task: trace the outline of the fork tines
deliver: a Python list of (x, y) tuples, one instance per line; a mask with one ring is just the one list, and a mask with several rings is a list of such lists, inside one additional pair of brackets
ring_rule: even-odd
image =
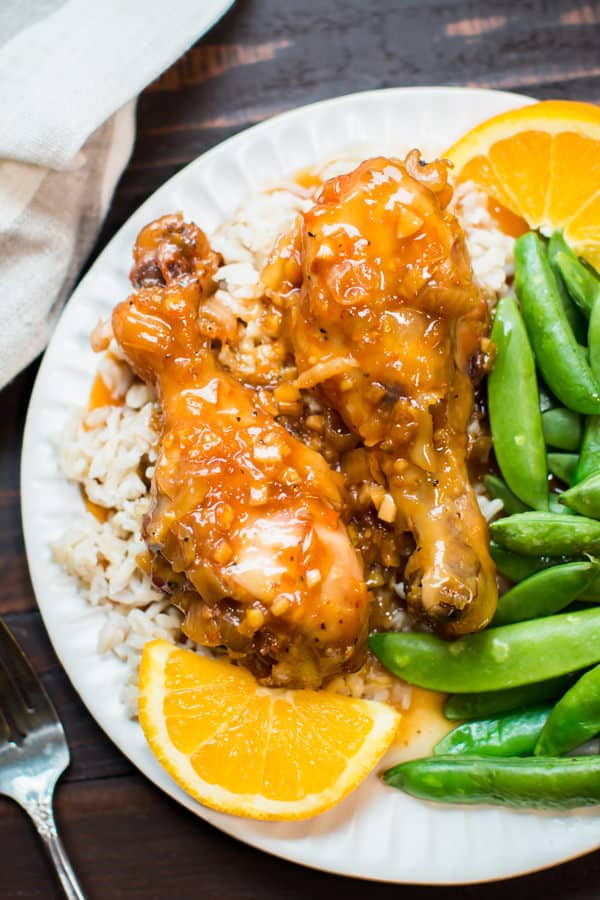
[(6, 624), (0, 618), (0, 737), (6, 734), (5, 740), (11, 732), (25, 736), (33, 727), (42, 724), (58, 723), (58, 718), (51, 701), (39, 679), (33, 670), (24, 653)]

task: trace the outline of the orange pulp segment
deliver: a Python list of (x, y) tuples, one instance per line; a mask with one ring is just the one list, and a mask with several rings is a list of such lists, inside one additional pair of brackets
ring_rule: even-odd
[(210, 658), (157, 639), (144, 647), (139, 680), (139, 720), (155, 757), (184, 790), (208, 807), (242, 816), (273, 820), (295, 820), (315, 815), (335, 805), (365, 778), (393, 742), (401, 716), (387, 704), (344, 697), (325, 691), (271, 689), (260, 686), (248, 671), (223, 659)]
[(545, 101), (495, 116), (472, 129), (451, 147), (445, 155), (454, 162), (456, 182), (472, 181), (502, 206), (526, 220), (530, 228), (548, 231), (563, 227), (567, 240), (577, 252), (596, 266), (600, 265), (600, 108), (590, 104), (568, 101)]

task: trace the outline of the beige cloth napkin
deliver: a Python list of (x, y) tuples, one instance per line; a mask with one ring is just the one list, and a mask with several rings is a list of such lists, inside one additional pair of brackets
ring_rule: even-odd
[(129, 0), (0, 0), (0, 107), (3, 116), (0, 131), (0, 283), (2, 290), (0, 329), (0, 388), (44, 349), (61, 307), (91, 250), (109, 206), (117, 182), (130, 156), (135, 134), (133, 98), (177, 58), (230, 7), (232, 0)]

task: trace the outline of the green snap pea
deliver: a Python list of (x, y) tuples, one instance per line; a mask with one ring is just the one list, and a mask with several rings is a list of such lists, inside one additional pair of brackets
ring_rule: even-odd
[(563, 253), (575, 259), (577, 258), (574, 252), (567, 243), (564, 237), (564, 232), (560, 229), (556, 229), (549, 238), (547, 245), (547, 250), (548, 256), (553, 267), (556, 265), (556, 257), (558, 253)]
[(568, 246), (564, 239), (562, 232), (558, 230), (553, 233), (548, 242), (547, 249), (548, 257), (555, 276), (563, 307), (576, 338), (579, 343), (584, 343), (586, 332), (586, 320), (573, 301), (568, 291), (557, 263), (557, 254), (563, 253), (576, 259), (575, 255)]
[(598, 565), (588, 561), (580, 561), (567, 563), (549, 568), (534, 574), (520, 582), (500, 597), (495, 615), (492, 621), (493, 626), (510, 624), (551, 615), (565, 608), (579, 596), (593, 581), (599, 571)]
[(564, 559), (548, 557), (525, 557), (507, 550), (499, 545), (494, 541), (490, 541), (490, 552), (498, 571), (507, 578), (514, 582), (519, 582), (537, 572), (565, 561)]
[(574, 511), (567, 506), (564, 505), (559, 502), (559, 494), (551, 493), (549, 496), (549, 511), (554, 513), (572, 515), (577, 515)]
[(600, 379), (600, 289), (599, 287), (598, 297), (592, 309), (589, 322), (588, 335), (589, 359), (591, 369), (596, 379)]
[(567, 506), (583, 516), (587, 516), (596, 519), (600, 519), (600, 470), (598, 472), (589, 476), (564, 492), (559, 497), (559, 502)]
[(492, 804), (512, 807), (549, 809), (574, 808), (600, 804), (600, 756), (561, 758), (499, 758), (447, 755), (409, 761), (396, 766), (384, 773), (383, 778), (387, 784), (418, 798), (440, 802), (466, 804)]
[(515, 283), (522, 310), (524, 320), (540, 371), (549, 387), (563, 405), (579, 413), (600, 414), (600, 386), (594, 377), (587, 361), (584, 349), (579, 345), (564, 311), (554, 275), (541, 240), (535, 233), (530, 232), (518, 238), (515, 244)]
[(583, 439), (579, 457), (570, 480), (565, 483), (576, 484), (598, 471), (600, 471), (600, 416), (588, 416), (586, 420)]
[(571, 484), (579, 461), (578, 455), (571, 453), (549, 453), (547, 456), (547, 463), (549, 472), (560, 480), (567, 484)]
[(541, 619), (492, 628), (448, 642), (431, 634), (421, 633), (373, 633), (369, 639), (369, 646), (387, 669), (409, 683), (447, 693), (456, 693), (498, 690), (547, 679), (600, 662), (600, 609), (594, 608), (572, 613), (565, 613)]
[(556, 263), (570, 295), (586, 317), (590, 316), (595, 302), (600, 296), (600, 280), (572, 254), (560, 252), (556, 255)]
[[(577, 484), (596, 472), (600, 471), (600, 416), (587, 416), (585, 425), (579, 460), (573, 475), (572, 483)], [(589, 325), (590, 361), (591, 368), (597, 379), (600, 378), (600, 303), (596, 303), (593, 308)]]
[(503, 297), (498, 304), (490, 337), (496, 346), (496, 356), (493, 368), (488, 377), (488, 407), (495, 455), (503, 477), (511, 491), (527, 506), (542, 510), (548, 508), (548, 491), (545, 449), (534, 358), (523, 321), (514, 297)]
[(484, 484), (489, 494), (495, 499), (501, 499), (504, 511), (508, 516), (518, 512), (523, 512), (530, 508), (525, 504), (511, 491), (503, 480), (496, 476), (487, 474), (484, 478)]
[(543, 681), (495, 691), (453, 694), (445, 703), (444, 714), (447, 719), (453, 721), (460, 721), (490, 717), (516, 710), (521, 710), (560, 697), (574, 681), (573, 673)]
[(504, 716), (463, 723), (454, 729), (437, 743), (434, 749), (434, 755), (463, 755), (467, 754), (503, 757), (531, 755), (553, 706), (546, 704), (531, 709), (514, 712)]
[[(596, 603), (600, 602), (600, 574), (594, 577), (588, 586), (577, 598), (578, 602), (591, 603)], [(594, 561), (598, 564), (599, 560)]]
[(538, 377), (539, 408), (542, 413), (554, 408), (559, 405), (555, 398), (548, 389), (546, 385)]
[(556, 756), (569, 752), (592, 738), (600, 732), (600, 666), (596, 666), (580, 678), (564, 695), (553, 708), (536, 745), (534, 753), (538, 756)]
[(576, 556), (586, 553), (594, 554), (600, 552), (600, 521), (580, 516), (567, 516), (552, 512), (544, 513), (531, 511), (500, 519), (490, 523), (489, 529), (492, 537), (498, 544), (514, 552), (527, 556)]
[(583, 434), (582, 420), (580, 415), (563, 407), (557, 407), (542, 413), (542, 424), (545, 441), (549, 445), (565, 451), (579, 451)]

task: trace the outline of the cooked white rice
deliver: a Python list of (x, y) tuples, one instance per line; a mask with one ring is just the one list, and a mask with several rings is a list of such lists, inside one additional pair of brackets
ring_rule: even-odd
[(497, 228), (488, 208), (487, 196), (476, 188), (470, 181), (458, 186), (454, 193), (452, 204), (465, 233), (475, 277), (482, 288), (489, 296), (496, 297), (503, 295), (508, 289), (508, 279), (514, 274), (514, 238), (507, 236)]
[[(106, 612), (104, 623), (98, 635), (97, 653), (114, 653), (124, 664), (122, 699), (131, 715), (136, 716), (138, 666), (143, 646), (150, 638), (184, 641), (180, 628), (181, 616), (164, 595), (153, 587), (142, 563), (146, 549), (141, 536), (141, 523), (150, 506), (149, 485), (158, 445), (158, 406), (151, 390), (135, 381), (127, 365), (121, 361), (113, 340), (108, 357), (100, 363), (100, 375), (114, 394), (123, 398), (123, 406), (77, 411), (60, 441), (59, 462), (66, 479), (78, 484), (93, 503), (107, 511), (104, 522), (85, 509), (53, 549), (55, 559), (77, 580), (83, 599)], [(311, 201), (284, 187), (253, 195), (211, 238), (213, 247), (222, 253), (224, 264), (216, 275), (219, 287), (215, 300), (243, 328), (234, 359), (226, 346), (221, 352), (221, 361), (238, 372), (251, 371), (257, 358), (277, 366), (277, 344), (265, 334), (263, 294), (259, 274), (278, 236), (291, 225), (298, 212), (309, 206)], [(468, 185), (458, 189), (454, 206), (464, 228), (476, 278), (487, 295), (494, 298), (505, 291), (512, 270), (514, 241), (496, 229), (488, 211), (486, 197)], [(353, 696), (392, 701), (405, 708), (410, 704), (410, 688), (371, 663), (359, 673), (335, 678), (329, 688)], [(503, 505), (479, 492), (478, 499), (484, 515), (489, 519), (499, 513)], [(100, 347), (108, 346), (111, 331), (101, 324), (94, 338)], [(397, 627), (407, 627), (406, 617), (400, 612)], [(347, 160), (336, 168), (351, 168), (355, 160)]]

